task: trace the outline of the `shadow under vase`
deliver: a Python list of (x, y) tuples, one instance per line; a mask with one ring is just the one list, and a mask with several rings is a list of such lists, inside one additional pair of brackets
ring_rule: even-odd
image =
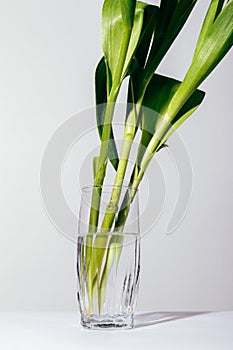
[(177, 312), (173, 311), (175, 312), (150, 312), (137, 314), (135, 315), (135, 319), (134, 328), (146, 327), (149, 326), (164, 323), (178, 320), (197, 316), (210, 313), (211, 312), (203, 311), (195, 311), (197, 312), (191, 311), (185, 311)]

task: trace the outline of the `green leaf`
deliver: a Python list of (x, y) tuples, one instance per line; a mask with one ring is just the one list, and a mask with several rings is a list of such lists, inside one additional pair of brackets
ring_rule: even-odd
[[(148, 9), (151, 13), (152, 20), (154, 21), (154, 27), (149, 27), (144, 39), (142, 35), (142, 40), (139, 40), (139, 45), (136, 51), (135, 55), (140, 65), (139, 69), (135, 70), (134, 74), (132, 74), (131, 78), (133, 82), (133, 86), (135, 101), (140, 103), (145, 93), (146, 88), (153, 76), (155, 71), (185, 24), (195, 5), (198, 0), (181, 0), (178, 2), (175, 0), (162, 0), (160, 9), (154, 6)], [(132, 89), (130, 88), (128, 96), (130, 97)], [(154, 13), (152, 17), (152, 8)], [(140, 69), (141, 66), (145, 69)], [(146, 15), (146, 10), (144, 10), (144, 11)], [(128, 102), (132, 102), (129, 99)]]
[(141, 159), (150, 141), (154, 135), (157, 135), (157, 139), (158, 141), (153, 152), (158, 151), (171, 134), (194, 112), (201, 103), (204, 97), (205, 93), (197, 89), (180, 109), (175, 116), (173, 120), (167, 120), (166, 118), (169, 105), (174, 95), (178, 89), (181, 83), (180, 81), (164, 76), (155, 74), (152, 79), (148, 87), (143, 101), (142, 118), (142, 134), (141, 143), (142, 147), (141, 151), (142, 153), (138, 159)]
[(146, 77), (151, 77), (154, 73), (163, 58), (171, 46), (183, 27), (192, 11), (197, 1), (198, 0), (186, 0), (174, 1), (168, 0), (170, 1), (162, 1), (160, 10), (158, 16), (160, 20), (159, 28), (156, 29), (157, 33), (155, 32), (154, 40), (151, 49), (146, 69)]
[(179, 82), (173, 79), (169, 78), (159, 75), (154, 75), (147, 89), (143, 100), (142, 117), (142, 132), (140, 145), (137, 162), (140, 167), (142, 158), (150, 141), (158, 127), (159, 123), (161, 123), (161, 116), (165, 115), (167, 108), (172, 97), (179, 86)]
[(134, 20), (134, 16), (136, 4), (136, 0), (120, 0), (121, 9), (122, 17), (123, 21), (126, 26), (127, 27), (132, 28), (133, 26)]
[[(102, 58), (99, 63), (96, 69), (95, 78), (95, 83), (96, 105), (96, 113), (97, 125), (100, 138), (102, 140), (102, 135), (106, 109), (107, 97), (107, 77), (106, 66), (104, 58)], [(114, 138), (113, 130), (111, 129), (110, 137), (108, 146), (108, 157), (112, 164), (115, 170), (117, 169), (118, 165), (118, 154)]]
[(227, 4), (223, 9), (214, 22), (211, 28), (207, 33), (205, 37), (205, 40), (202, 44), (197, 54), (194, 58), (194, 64), (196, 67), (198, 63), (201, 68), (201, 72), (199, 72), (200, 80), (202, 81), (206, 78), (222, 59), (230, 49), (233, 44), (233, 1), (231, 0)]
[[(218, 15), (212, 25), (208, 24), (208, 30), (204, 29), (204, 34), (201, 30), (201, 38), (198, 42), (198, 48), (195, 52), (192, 63), (187, 73), (183, 82), (180, 86), (173, 98), (170, 104), (168, 111), (169, 116), (172, 118), (177, 114), (177, 110), (180, 109), (190, 96), (207, 77), (219, 63), (230, 49), (233, 44), (233, 0), (230, 0)], [(207, 18), (210, 18), (210, 12), (207, 13)], [(215, 0), (212, 0), (211, 7)], [(203, 24), (205, 29), (207, 24)], [(205, 36), (203, 41), (203, 34)]]
[(138, 46), (135, 52), (134, 57), (129, 68), (130, 82), (129, 80), (128, 91), (127, 106), (126, 121), (132, 108), (132, 104), (138, 102), (141, 95), (141, 90), (136, 88), (134, 92), (134, 87), (140, 87), (143, 77), (143, 69), (146, 63), (148, 53), (154, 33), (156, 25), (158, 12), (159, 8), (153, 5), (149, 5), (144, 8), (144, 12), (143, 23)]
[(165, 34), (167, 30), (172, 17), (176, 8), (178, 0), (161, 0), (161, 2), (160, 7), (158, 12), (156, 28), (153, 40), (153, 42), (151, 50), (150, 59), (155, 57), (156, 54), (159, 48), (164, 41), (165, 37)]
[[(186, 22), (195, 5), (198, 0), (182, 0), (178, 1), (174, 0), (162, 0), (160, 8), (152, 6), (144, 10), (144, 15), (153, 20), (154, 26), (149, 26), (145, 32), (146, 24), (144, 23), (142, 28), (141, 37), (139, 41), (139, 45), (135, 53), (137, 61), (140, 65), (131, 75), (130, 83), (128, 91), (128, 103), (134, 103), (141, 104), (144, 95), (148, 85), (153, 76), (156, 69), (174, 41)], [(147, 10), (152, 13), (149, 17), (146, 12)], [(152, 44), (148, 56), (148, 51), (151, 43), (152, 39)], [(138, 115), (138, 124), (139, 126), (140, 120), (140, 115)], [(145, 133), (142, 137), (146, 137)]]
[(206, 39), (208, 31), (211, 29), (215, 20), (221, 11), (224, 4), (224, 0), (213, 0), (210, 5), (204, 21), (202, 27), (195, 50), (194, 57), (196, 56), (199, 50)]
[(178, 1), (179, 0), (161, 0), (160, 6), (160, 10), (159, 23), (160, 25), (158, 29), (159, 30), (162, 32), (165, 32), (168, 27), (169, 24), (176, 8)]
[(147, 5), (149, 6), (145, 7), (144, 12), (143, 23), (139, 41), (139, 44), (135, 52), (135, 56), (136, 60), (142, 69), (145, 65), (146, 61), (152, 38), (153, 38), (154, 33), (156, 26), (159, 8), (157, 6), (151, 5)]
[(171, 122), (172, 126), (161, 141), (161, 145), (162, 144), (168, 140), (168, 139), (174, 131), (178, 129), (191, 114), (193, 114), (202, 102), (205, 96), (205, 92), (204, 92), (200, 90), (195, 90), (180, 110), (175, 117)]
[(136, 10), (135, 10), (133, 27), (129, 27), (125, 25), (126, 18), (122, 14), (121, 0), (105, 0), (103, 7), (102, 18), (102, 31), (103, 51), (111, 76), (112, 85), (113, 89), (118, 89), (121, 83), (126, 75), (138, 44), (143, 23), (144, 8), (148, 5), (140, 2), (137, 2)]

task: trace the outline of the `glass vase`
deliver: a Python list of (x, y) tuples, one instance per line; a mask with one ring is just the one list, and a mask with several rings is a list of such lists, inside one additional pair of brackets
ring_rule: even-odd
[(103, 187), (86, 187), (82, 189), (82, 196), (80, 208), (78, 229), (77, 262), (78, 290), (77, 294), (82, 326), (89, 329), (131, 329), (134, 325), (134, 315), (138, 292), (140, 265), (140, 241), (139, 218), (139, 209), (138, 190), (127, 187), (101, 186)]

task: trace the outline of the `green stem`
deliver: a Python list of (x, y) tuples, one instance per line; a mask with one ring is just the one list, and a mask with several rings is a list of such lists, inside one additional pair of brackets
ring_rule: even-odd
[[(111, 196), (110, 201), (106, 209), (101, 228), (102, 233), (103, 232), (107, 232), (111, 230), (112, 224), (113, 222), (118, 209), (118, 205), (122, 187), (123, 182), (126, 169), (128, 163), (127, 158), (120, 158), (119, 163), (119, 165), (117, 175), (114, 182), (114, 185)], [(123, 142), (124, 154), (128, 153), (129, 154), (131, 148), (132, 140), (124, 140)]]
[(97, 231), (99, 214), (99, 208), (102, 190), (102, 186), (104, 181), (105, 174), (107, 162), (108, 152), (108, 144), (111, 131), (111, 123), (114, 111), (115, 105), (112, 101), (111, 103), (107, 103), (105, 115), (105, 122), (103, 128), (102, 139), (99, 158), (98, 157), (97, 170), (96, 175), (94, 181), (94, 187), (92, 193), (91, 208), (89, 222), (89, 233), (94, 233)]
[[(130, 206), (136, 194), (136, 190), (139, 186), (139, 185), (143, 178), (144, 174), (152, 159), (154, 155), (156, 150), (159, 146), (161, 141), (157, 133), (156, 133), (149, 143), (141, 161), (140, 168), (139, 172), (136, 172), (135, 169), (133, 170), (130, 182), (131, 183), (131, 187), (128, 192), (125, 196), (122, 203), (115, 226), (115, 230), (119, 232), (122, 232), (124, 228), (127, 217), (129, 212)], [(167, 126), (167, 122), (163, 124), (163, 129), (166, 130)], [(162, 133), (162, 128), (160, 130)], [(135, 168), (137, 165), (136, 163)]]
[(106, 232), (110, 231), (116, 214), (118, 210), (118, 205), (119, 201), (126, 170), (127, 168), (129, 156), (134, 138), (135, 137), (135, 133), (137, 122), (137, 109), (133, 106), (127, 118), (124, 133), (124, 137), (122, 143), (122, 147), (121, 149), (119, 162), (114, 182), (114, 185), (109, 203), (106, 210), (102, 223), (101, 230), (102, 232)]

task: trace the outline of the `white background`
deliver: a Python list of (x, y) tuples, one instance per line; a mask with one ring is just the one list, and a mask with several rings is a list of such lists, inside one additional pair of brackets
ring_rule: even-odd
[[(93, 75), (96, 64), (101, 56), (101, 13), (102, 1), (54, 0), (0, 0), (0, 155), (1, 159), (0, 184), (1, 188), (0, 201), (0, 310), (76, 310), (75, 245), (56, 231), (46, 215), (41, 202), (39, 177), (41, 157), (49, 139), (60, 124), (76, 113), (92, 106), (94, 102)], [(232, 210), (233, 206), (232, 185), (233, 172), (232, 157), (233, 143), (232, 94), (233, 88), (232, 51), (201, 88), (208, 92), (205, 102), (201, 107), (179, 131), (190, 155), (193, 169), (193, 192), (191, 205), (184, 221), (172, 235), (168, 236), (163, 232), (174, 201), (174, 187), (176, 183), (171, 176), (167, 178), (168, 199), (165, 212), (156, 228), (143, 238), (141, 287), (138, 310), (227, 310), (233, 308), (233, 253)], [(159, 72), (182, 79), (191, 59), (200, 24), (209, 1), (199, 1), (188, 24), (160, 68)]]

